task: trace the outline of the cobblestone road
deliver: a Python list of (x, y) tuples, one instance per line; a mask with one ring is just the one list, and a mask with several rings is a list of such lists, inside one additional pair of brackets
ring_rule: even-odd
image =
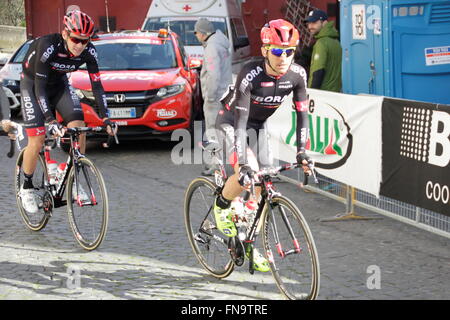
[[(28, 231), (17, 212), (13, 190), (13, 176), (14, 160), (5, 157), (9, 142), (4, 138), (0, 142), (0, 299), (239, 299), (283, 299), (269, 274), (248, 275), (244, 268), (235, 270), (230, 277), (219, 281), (207, 275), (198, 264), (187, 241), (182, 216), (182, 203), (186, 186), (202, 169), (201, 165), (175, 165), (169, 160), (173, 144), (158, 142), (123, 143), (109, 151), (90, 143), (87, 154), (101, 169), (107, 185), (110, 202), (110, 220), (106, 239), (97, 251), (86, 252), (77, 245), (69, 228), (65, 208), (56, 209), (46, 228), (40, 232)], [(330, 223), (318, 222), (319, 218), (329, 217), (345, 211), (342, 204), (317, 194), (304, 192), (289, 183), (280, 183), (279, 188), (284, 194), (294, 200), (302, 210), (312, 229), (320, 258), (321, 278), (320, 299), (449, 299), (450, 275), (449, 239), (444, 238), (385, 217), (380, 220)], [(366, 282), (372, 274), (369, 267), (376, 265), (380, 271), (380, 289), (369, 289)], [(361, 209), (357, 209), (359, 214), (371, 214)], [(63, 153), (57, 153), (58, 160), (63, 160)], [(78, 278), (68, 277), (72, 271)]]

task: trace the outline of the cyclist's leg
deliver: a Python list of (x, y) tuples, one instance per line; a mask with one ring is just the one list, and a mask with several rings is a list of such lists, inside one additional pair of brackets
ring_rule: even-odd
[(38, 212), (38, 206), (34, 190), (33, 179), (33, 175), (36, 169), (40, 151), (45, 139), (45, 125), (44, 117), (34, 93), (34, 81), (25, 76), (21, 81), (21, 89), (22, 113), (25, 127), (28, 138), (28, 144), (24, 151), (22, 165), (22, 170), (24, 177), (23, 183), (19, 192), (23, 208), (28, 212), (34, 213)]
[(242, 190), (238, 182), (238, 179), (235, 172), (236, 172), (235, 166), (237, 165), (237, 161), (235, 161), (234, 142), (234, 127), (229, 123), (226, 122), (222, 123), (218, 123), (217, 126), (218, 130), (217, 131), (222, 148), (224, 151), (223, 158), (224, 156), (224, 163), (231, 164), (233, 174), (228, 178), (222, 191), (222, 200), (225, 200), (226, 204), (230, 205), (232, 200), (239, 195)]
[[(224, 144), (223, 150), (225, 150), (225, 158), (229, 160), (234, 172), (227, 180), (221, 193), (217, 197), (215, 201), (214, 210), (217, 228), (224, 234), (230, 237), (236, 236), (237, 232), (236, 227), (232, 220), (232, 213), (230, 209), (231, 203), (235, 198), (239, 196), (244, 189), (239, 183), (238, 179), (239, 175), (239, 166), (236, 155), (234, 151), (234, 130), (232, 125), (228, 123), (222, 123), (218, 125), (220, 139), (220, 143)], [(249, 158), (252, 158), (251, 154)]]
[[(235, 190), (237, 179), (235, 182), (234, 174), (226, 180), (224, 188), (229, 189), (231, 188), (230, 195), (224, 196), (223, 191), (216, 197), (214, 205), (214, 214), (217, 228), (225, 235), (229, 237), (233, 237), (236, 236), (237, 232), (236, 226), (232, 220), (232, 213), (230, 208), (232, 200), (240, 193), (239, 183), (237, 184), (238, 190)], [(223, 151), (224, 164), (227, 164), (226, 160), (232, 149), (234, 149), (234, 130), (231, 124), (226, 122), (222, 123), (220, 122), (221, 118), (219, 117), (216, 125), (218, 137)]]
[[(237, 155), (234, 151), (229, 157), (229, 161), (232, 166), (234, 170), (234, 174), (228, 179), (229, 183), (224, 186), (223, 194), (225, 198), (229, 199), (233, 199), (246, 189), (239, 184), (239, 167), (238, 162)], [(258, 171), (260, 166), (258, 160), (257, 156), (259, 151), (258, 147), (259, 133), (258, 135), (259, 128), (255, 126), (249, 126), (247, 132), (248, 137), (247, 158), (249, 166), (255, 171)], [(261, 188), (257, 187), (255, 190), (255, 199), (252, 199), (257, 201), (261, 192)]]
[[(74, 90), (72, 86), (66, 81), (65, 81), (64, 85), (57, 96), (52, 101), (56, 107), (56, 109), (59, 113), (63, 119), (68, 128), (79, 127), (85, 126), (84, 117), (81, 105), (79, 99)], [(85, 153), (86, 138), (85, 134), (81, 134), (79, 140), (81, 153)]]
[(267, 125), (267, 120), (263, 125), (261, 129), (258, 130), (258, 145), (257, 150), (258, 158), (258, 162), (262, 168), (266, 167), (270, 167), (274, 165), (274, 159), (273, 154), (279, 150), (274, 150), (272, 145), (270, 145), (269, 136)]
[(24, 124), (28, 138), (28, 143), (24, 155), (22, 167), (24, 174), (28, 175), (32, 175), (36, 168), (39, 154), (45, 139), (45, 124), (44, 117), (34, 93), (34, 81), (25, 76), (21, 81), (20, 88), (21, 86), (22, 112)]
[[(236, 197), (240, 195), (246, 188), (245, 188), (239, 184), (239, 164), (237, 160), (237, 156), (236, 153), (233, 153), (230, 158), (230, 162), (234, 170), (234, 174), (230, 176), (226, 183), (222, 192), (223, 196), (227, 199), (231, 199), (232, 200)], [(250, 167), (255, 171), (259, 171), (259, 166), (255, 155), (251, 148), (247, 148), (247, 157)], [(256, 197), (258, 199), (262, 188), (258, 187), (255, 189)]]

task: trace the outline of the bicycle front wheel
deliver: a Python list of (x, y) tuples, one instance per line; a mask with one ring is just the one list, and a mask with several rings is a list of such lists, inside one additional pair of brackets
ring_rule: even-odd
[(47, 225), (53, 206), (53, 200), (50, 193), (46, 191), (45, 182), (48, 181), (46, 166), (45, 161), (42, 155), (39, 155), (36, 168), (33, 175), (34, 194), (38, 205), (38, 211), (34, 213), (26, 211), (23, 207), (20, 192), (21, 187), (23, 183), (23, 171), (22, 167), (25, 147), (20, 153), (16, 161), (15, 174), (15, 192), (18, 210), (26, 226), (33, 231), (40, 231)]
[(224, 278), (230, 275), (234, 268), (234, 264), (228, 251), (228, 239), (216, 228), (213, 209), (216, 193), (215, 195), (216, 186), (213, 182), (206, 178), (200, 177), (193, 180), (188, 187), (185, 195), (184, 210), (184, 219), (189, 241), (192, 247), (194, 253), (201, 265), (213, 276), (217, 278)]
[(105, 184), (102, 175), (95, 165), (88, 158), (80, 158), (75, 166), (72, 167), (67, 180), (66, 193), (69, 220), (70, 226), (78, 243), (86, 250), (94, 250), (100, 245), (104, 238), (106, 233), (108, 221), (108, 199)]
[(272, 273), (280, 290), (288, 299), (297, 300), (312, 300), (316, 298), (319, 292), (320, 280), (320, 270), (317, 252), (311, 232), (307, 223), (300, 211), (293, 202), (282, 196), (272, 198), (272, 204), (267, 203), (264, 209), (263, 241), (266, 257), (269, 261)]

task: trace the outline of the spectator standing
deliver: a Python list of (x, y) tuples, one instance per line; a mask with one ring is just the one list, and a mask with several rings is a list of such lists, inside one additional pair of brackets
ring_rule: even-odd
[[(227, 90), (232, 81), (232, 59), (229, 39), (220, 30), (216, 30), (211, 22), (205, 18), (200, 18), (196, 23), (194, 29), (196, 37), (202, 44), (204, 48), (204, 55), (202, 68), (200, 78), (202, 93), (204, 101), (203, 110), (205, 118), (205, 131), (208, 142), (217, 141), (217, 135), (215, 129), (216, 118), (221, 107), (220, 99)], [(205, 170), (201, 173), (204, 175), (212, 175), (214, 172), (214, 166), (205, 165)]]
[(308, 83), (308, 87), (317, 89), (340, 92), (342, 88), (342, 73), (341, 69), (342, 57), (342, 49), (339, 40), (339, 34), (334, 25), (334, 21), (328, 21), (328, 16), (323, 10), (312, 10), (305, 21), (309, 31), (315, 37), (316, 41), (313, 48)]

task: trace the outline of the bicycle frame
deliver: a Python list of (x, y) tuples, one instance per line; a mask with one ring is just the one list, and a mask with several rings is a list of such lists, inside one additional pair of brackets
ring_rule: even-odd
[[(45, 170), (47, 170), (47, 162), (50, 158), (50, 150), (54, 148), (55, 142), (59, 147), (60, 143), (60, 140), (70, 139), (70, 143), (71, 147), (67, 158), (63, 176), (55, 185), (50, 185), (49, 180), (45, 181), (46, 188), (51, 190), (51, 193), (54, 199), (55, 208), (63, 206), (67, 204), (67, 200), (62, 200), (64, 194), (69, 173), (72, 167), (78, 168), (79, 159), (86, 157), (80, 152), (79, 136), (83, 130), (71, 128), (73, 129), (68, 129), (70, 136), (69, 138), (59, 138), (54, 139), (50, 138), (45, 139), (43, 150), (40, 153), (44, 155), (45, 161)], [(89, 189), (91, 197), (91, 202), (89, 205), (95, 205), (97, 204), (88, 175), (86, 174), (86, 179)], [(79, 170), (75, 170), (75, 182), (76, 190), (78, 190), (78, 180)], [(87, 205), (82, 203), (78, 198), (77, 202), (79, 206)], [(50, 141), (54, 146), (49, 145)], [(81, 169), (85, 170), (84, 167)], [(95, 128), (91, 130), (97, 129)]]
[[(258, 208), (250, 228), (247, 230), (245, 239), (241, 242), (248, 244), (254, 243), (261, 227), (261, 221), (264, 221), (265, 217), (261, 216), (266, 205), (273, 209), (276, 207), (272, 201), (274, 197), (281, 194), (275, 190), (272, 181), (272, 176), (284, 171), (297, 168), (298, 164), (287, 164), (282, 166), (262, 169), (251, 180), (250, 191), (246, 191), (255, 197), (255, 187), (261, 187), (261, 196), (258, 204)], [(284, 210), (280, 206), (280, 211), (281, 217), (292, 239), (294, 249), (284, 251), (281, 244), (275, 219), (270, 215), (269, 222), (272, 226), (275, 241), (278, 254), (283, 258), (291, 254), (301, 253), (300, 245)], [(211, 153), (211, 157), (216, 161), (219, 167), (220, 171), (216, 172), (215, 176), (215, 180), (217, 187), (215, 193), (217, 195), (221, 193), (227, 179), (225, 168), (222, 161), (219, 157), (219, 149), (206, 150), (204, 146), (200, 145), (202, 149)], [(252, 267), (253, 255), (250, 256), (249, 272), (253, 275), (254, 271)], [(314, 171), (314, 164), (310, 162), (309, 166), (315, 180), (317, 180)], [(210, 235), (225, 245), (226, 241), (214, 235)], [(205, 221), (213, 206), (211, 206), (203, 221)], [(307, 177), (305, 174), (305, 186), (307, 183)], [(209, 234), (201, 228), (199, 231)]]

